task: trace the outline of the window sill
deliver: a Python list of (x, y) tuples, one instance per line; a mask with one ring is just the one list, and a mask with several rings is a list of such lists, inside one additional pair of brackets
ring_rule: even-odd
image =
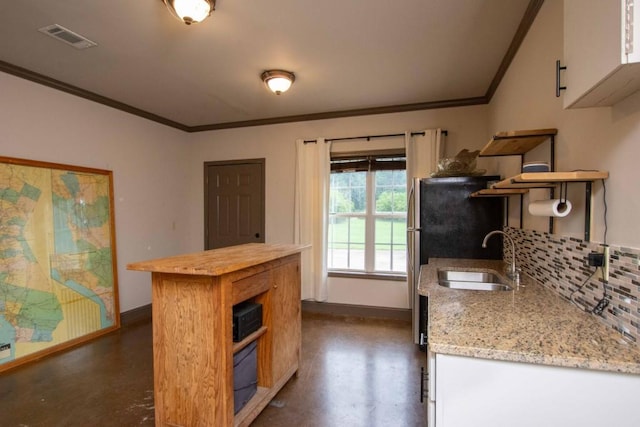
[(342, 278), (363, 279), (384, 280), (393, 281), (399, 281), (406, 282), (407, 278), (406, 275), (400, 274), (371, 273), (351, 271), (329, 271), (328, 274), (329, 277), (338, 277)]

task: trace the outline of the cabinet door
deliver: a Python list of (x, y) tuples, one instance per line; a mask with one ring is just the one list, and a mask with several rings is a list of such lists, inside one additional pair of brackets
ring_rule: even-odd
[(436, 427), (436, 411), (435, 407), (436, 395), (435, 383), (436, 371), (436, 363), (435, 354), (431, 352), (427, 344), (427, 355), (428, 382), (427, 417), (427, 427)]
[(277, 267), (272, 272), (272, 288), (271, 293), (272, 315), (272, 346), (273, 356), (272, 361), (273, 379), (276, 383), (286, 374), (293, 369), (298, 370), (301, 341), (301, 302), (299, 257), (295, 257), (292, 261)]
[[(637, 391), (640, 387), (640, 376), (636, 375), (583, 369), (540, 365), (525, 363), (436, 354), (436, 427), (530, 427), (549, 426), (556, 427), (573, 426), (588, 427), (615, 426), (636, 427), (640, 425), (640, 411), (637, 411)], [(604, 412), (602, 408), (625, 408), (618, 411), (612, 410)]]
[(563, 102), (565, 107), (593, 107), (613, 105), (640, 88), (640, 51), (637, 40), (640, 11), (635, 12), (634, 8), (627, 9), (627, 0), (564, 0), (564, 64), (567, 68), (563, 76), (563, 83), (566, 87)]

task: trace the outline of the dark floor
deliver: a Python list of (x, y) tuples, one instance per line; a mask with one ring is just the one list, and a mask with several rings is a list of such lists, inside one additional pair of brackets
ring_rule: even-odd
[[(303, 353), (299, 376), (292, 378), (251, 426), (341, 427), (376, 426), (426, 426), (425, 408), (419, 401), (419, 385), (420, 367), (424, 365), (424, 355), (411, 342), (411, 324), (402, 321), (352, 318), (303, 313)], [(0, 375), (0, 426), (154, 426), (151, 323), (142, 323), (128, 327), (87, 344)]]

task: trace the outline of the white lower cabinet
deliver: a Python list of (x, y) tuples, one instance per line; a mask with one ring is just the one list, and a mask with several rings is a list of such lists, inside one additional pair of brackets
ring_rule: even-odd
[(428, 427), (514, 427), (565, 427), (640, 426), (640, 408), (638, 401), (640, 394), (640, 375), (636, 375), (523, 363), (428, 353), (429, 373)]
[(431, 427), (436, 425), (435, 418), (435, 354), (430, 351), (427, 345), (427, 358), (428, 380), (427, 391), (428, 395), (427, 404), (427, 426)]

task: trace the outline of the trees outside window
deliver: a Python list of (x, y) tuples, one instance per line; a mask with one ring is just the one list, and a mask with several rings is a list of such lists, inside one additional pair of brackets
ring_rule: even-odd
[(335, 168), (331, 175), (328, 240), (328, 265), (330, 270), (372, 273), (401, 274), (406, 273), (406, 226), (407, 210), (406, 187), (406, 170), (404, 170), (404, 158), (369, 158), (369, 167), (363, 171), (361, 165), (354, 170)]

